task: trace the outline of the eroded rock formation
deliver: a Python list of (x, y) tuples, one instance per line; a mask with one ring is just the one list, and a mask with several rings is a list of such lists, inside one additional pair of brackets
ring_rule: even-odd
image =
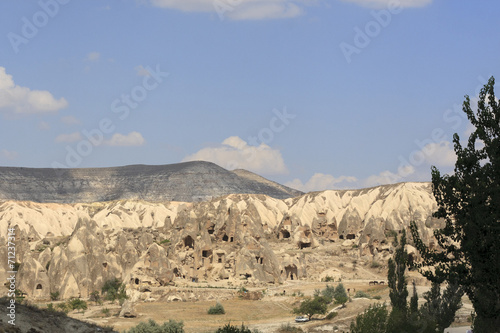
[[(186, 282), (223, 281), (232, 286), (266, 284), (278, 284), (286, 280), (308, 278), (307, 264), (315, 261), (307, 258), (317, 248), (336, 241), (349, 250), (355, 249), (358, 257), (386, 260), (394, 250), (392, 240), (414, 220), (419, 225), (424, 241), (433, 244), (432, 229), (442, 227), (441, 222), (430, 217), (436, 206), (429, 183), (404, 183), (354, 191), (329, 191), (310, 193), (296, 198), (281, 200), (264, 195), (246, 194), (234, 194), (208, 201), (193, 203), (172, 202), (156, 203), (129, 200), (84, 204), (43, 204), (30, 202), (8, 201), (0, 203), (0, 240), (5, 243), (7, 235), (7, 227), (16, 229), (17, 261), (21, 264), (18, 275), (18, 287), (30, 297), (46, 299), (54, 292), (59, 292), (62, 298), (87, 297), (95, 290), (100, 290), (105, 281), (115, 278), (122, 279), (136, 299), (149, 299), (156, 288), (166, 288)], [(318, 263), (314, 273), (319, 277), (338, 273)], [(173, 300), (197, 299), (195, 294), (166, 293)], [(0, 278), (5, 280), (6, 263), (1, 261)], [(289, 252), (284, 251), (278, 244), (287, 244), (296, 250)], [(418, 253), (412, 251), (413, 260), (418, 260)], [(0, 254), (6, 257), (4, 246)]]

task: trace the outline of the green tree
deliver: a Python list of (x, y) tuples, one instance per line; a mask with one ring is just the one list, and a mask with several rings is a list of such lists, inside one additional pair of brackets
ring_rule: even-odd
[[(423, 259), (423, 264), (417, 266), (422, 274), (432, 281), (439, 282), (445, 281), (461, 286), (472, 302), (476, 313), (475, 328), (477, 332), (500, 332), (500, 256), (500, 248), (497, 243), (500, 236), (500, 107), (494, 93), (495, 80), (492, 76), (480, 92), (476, 111), (472, 109), (469, 96), (465, 96), (463, 110), (475, 129), (469, 137), (467, 144), (463, 147), (458, 134), (454, 134), (453, 140), (457, 161), (452, 175), (441, 175), (437, 167), (432, 167), (432, 175), (433, 193), (438, 205), (438, 209), (434, 216), (445, 220), (445, 227), (434, 232), (440, 250), (430, 250), (420, 238), (416, 224), (412, 223), (411, 229), (414, 241)], [(432, 265), (433, 270), (424, 269)]]
[(356, 317), (355, 321), (351, 322), (350, 329), (350, 333), (385, 333), (387, 328), (387, 324), (388, 312), (386, 305), (373, 304), (366, 310), (361, 314)]
[(335, 296), (335, 288), (332, 286), (326, 285), (325, 290), (324, 288), (321, 292), (321, 295), (326, 298), (327, 303), (331, 303), (333, 300)]
[(410, 300), (410, 307), (409, 309), (411, 314), (413, 315), (418, 314), (419, 309), (418, 308), (418, 295), (415, 281), (413, 281), (412, 284), (413, 289), (412, 294), (412, 296)]
[(430, 290), (424, 294), (425, 304), (423, 304), (420, 310), (423, 320), (426, 320), (428, 326), (434, 326), (436, 331), (441, 333), (453, 323), (456, 311), (462, 306), (461, 299), (463, 292), (459, 286), (455, 284), (448, 285), (442, 295), (440, 289), (440, 284), (436, 282), (433, 282)]
[(313, 315), (318, 314), (325, 314), (327, 310), (327, 300), (322, 296), (314, 296), (316, 297), (306, 299), (302, 302), (298, 308), (294, 308), (293, 313), (301, 315), (306, 315), (310, 320)]
[(390, 289), (389, 293), (392, 309), (389, 315), (387, 326), (387, 332), (394, 333), (412, 332), (412, 331), (408, 324), (409, 323), (407, 299), (408, 295), (407, 282), (405, 277), (405, 273), (408, 262), (408, 254), (405, 248), (406, 242), (406, 234), (404, 229), (403, 229), (400, 241), (394, 255), (394, 259), (389, 259), (388, 264), (388, 285)]
[(334, 294), (334, 298), (337, 303), (342, 304), (342, 307), (344, 307), (346, 302), (350, 299), (349, 298), (345, 289), (342, 283), (338, 283), (340, 284), (335, 288)]
[(394, 261), (391, 257), (388, 262), (388, 285), (390, 289), (389, 295), (391, 300), (392, 307), (404, 313), (407, 311), (407, 295), (408, 297), (407, 283), (405, 277), (405, 273), (408, 261), (408, 255), (405, 248), (406, 242), (406, 233), (403, 229), (399, 247), (395, 250)]

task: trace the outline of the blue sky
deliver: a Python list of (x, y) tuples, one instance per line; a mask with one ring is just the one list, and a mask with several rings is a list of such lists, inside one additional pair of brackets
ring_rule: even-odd
[(490, 76), (500, 73), (500, 21), (497, 16), (500, 6), (496, 1), (378, 0), (72, 0), (41, 0), (37, 1), (1, 1), (0, 6), (0, 165), (31, 167), (99, 167), (135, 164), (167, 164), (199, 159), (210, 160), (228, 169), (245, 168), (271, 179), (306, 191), (343, 188), (357, 188), (402, 181), (429, 181), (431, 164), (446, 172), (452, 172), (454, 160), (451, 138), (456, 131), (463, 138), (471, 129), (460, 108), (465, 95), (475, 96)]

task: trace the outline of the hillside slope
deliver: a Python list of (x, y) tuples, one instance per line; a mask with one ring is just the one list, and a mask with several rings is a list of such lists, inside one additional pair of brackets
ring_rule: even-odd
[(152, 166), (148, 165), (133, 165), (121, 167), (105, 168), (58, 169), (0, 167), (0, 200), (15, 200), (39, 202), (67, 203), (88, 202), (97, 202), (127, 199), (131, 200), (162, 201), (178, 201), (191, 202), (208, 200), (215, 197), (236, 193), (262, 194), (281, 199), (292, 197), (290, 189), (286, 189), (280, 185), (269, 181), (256, 180), (241, 176), (209, 162), (197, 161), (176, 164)]

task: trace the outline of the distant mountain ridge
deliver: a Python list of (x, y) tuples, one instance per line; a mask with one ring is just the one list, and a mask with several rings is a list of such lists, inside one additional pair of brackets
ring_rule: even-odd
[(62, 169), (40, 168), (0, 167), (0, 200), (19, 200), (24, 201), (65, 203), (88, 202), (98, 202), (115, 200), (130, 199), (152, 201), (181, 201), (188, 202), (201, 201), (228, 194), (264, 194), (279, 199), (284, 199), (303, 194), (302, 192), (286, 187), (244, 170), (233, 172), (227, 170), (213, 163), (202, 161), (195, 161), (182, 163), (165, 165), (132, 165), (119, 167), (101, 168)]

